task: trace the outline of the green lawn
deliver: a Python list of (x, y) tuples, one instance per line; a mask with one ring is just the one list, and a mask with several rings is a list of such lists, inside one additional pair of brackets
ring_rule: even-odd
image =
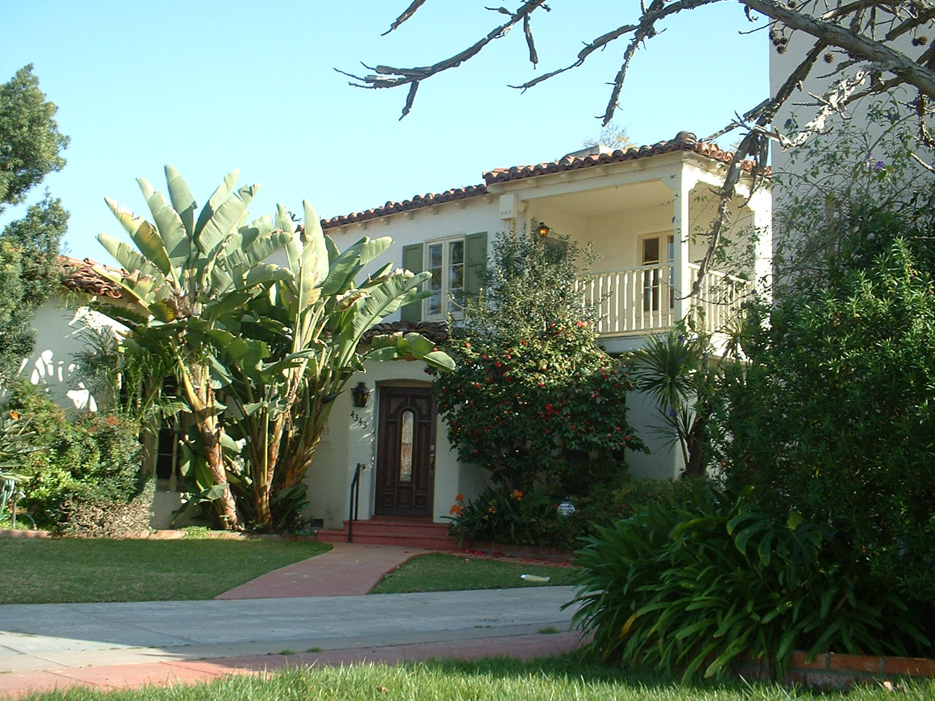
[(190, 600), (208, 599), (270, 571), (325, 552), (331, 547), (317, 542), (297, 542), (262, 539), (109, 540), (103, 539), (34, 539), (0, 538), (0, 604), (63, 603), (123, 601)]
[[(327, 700), (362, 701), (370, 699), (436, 701), (496, 700), (525, 701), (548, 699), (586, 699), (590, 701), (788, 701), (814, 697), (809, 693), (790, 689), (774, 684), (747, 684), (739, 680), (682, 687), (672, 678), (639, 676), (583, 662), (577, 653), (561, 657), (525, 663), (502, 659), (473, 662), (430, 662), (395, 666), (365, 664), (341, 668), (315, 667), (282, 671), (266, 680), (257, 677), (235, 676), (205, 685), (112, 692), (90, 691), (74, 688), (64, 692), (29, 696), (32, 701), (238, 701), (323, 701)], [(847, 694), (836, 692), (819, 697), (824, 701), (882, 701), (896, 698), (908, 701), (926, 701), (935, 697), (935, 682), (902, 683), (897, 693), (875, 686), (863, 687)]]
[(540, 583), (531, 583), (521, 578), (522, 574), (551, 578), (547, 585), (561, 585), (570, 584), (575, 570), (569, 567), (524, 564), (500, 560), (479, 559), (471, 556), (459, 556), (440, 554), (432, 554), (414, 558), (395, 571), (387, 575), (371, 593), (393, 593), (508, 588), (544, 585)]

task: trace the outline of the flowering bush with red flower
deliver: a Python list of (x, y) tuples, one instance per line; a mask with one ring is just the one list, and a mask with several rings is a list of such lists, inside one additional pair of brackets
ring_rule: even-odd
[(605, 483), (622, 471), (625, 450), (646, 450), (627, 421), (626, 394), (632, 387), (626, 373), (597, 344), (594, 312), (575, 289), (582, 253), (573, 243), (553, 235), (544, 240), (530, 233), (501, 235), (494, 247), (493, 265), (487, 272), (484, 298), (468, 301), (463, 322), (457, 323), (447, 351), (457, 362), (457, 370), (436, 377), (436, 396), (448, 428), (449, 437), (461, 460), (485, 466), (508, 493), (512, 489), (527, 491), (537, 485), (550, 484), (570, 493), (583, 493), (597, 481)]

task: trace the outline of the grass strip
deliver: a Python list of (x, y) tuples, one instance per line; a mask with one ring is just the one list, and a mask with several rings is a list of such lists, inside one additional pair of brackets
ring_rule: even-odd
[[(506, 588), (572, 584), (576, 570), (569, 567), (519, 563), (509, 561), (485, 559), (470, 556), (439, 554), (430, 554), (411, 559), (395, 571), (388, 574), (371, 593), (375, 594)], [(520, 577), (524, 574), (549, 578), (548, 583), (528, 582)]]
[(296, 542), (265, 539), (190, 539), (168, 540), (50, 539), (18, 539), (0, 539), (0, 604), (68, 603), (185, 600), (207, 600), (270, 571), (325, 552), (331, 546), (313, 541)]
[[(218, 701), (319, 701), (332, 700), (357, 701), (372, 700), (467, 701), (497, 699), (524, 701), (547, 699), (587, 699), (591, 701), (783, 701), (813, 697), (811, 693), (770, 683), (747, 683), (741, 680), (699, 683), (688, 687), (679, 685), (675, 679), (659, 676), (642, 676), (584, 662), (579, 654), (573, 654), (528, 663), (498, 658), (471, 662), (426, 662), (393, 666), (382, 664), (364, 664), (347, 667), (308, 667), (284, 670), (269, 677), (233, 676), (207, 684), (110, 692), (74, 688), (66, 691), (28, 696), (29, 701)], [(848, 692), (830, 692), (820, 696), (823, 701), (880, 701), (894, 698), (894, 693), (876, 685), (867, 685)], [(901, 682), (897, 695), (900, 700), (922, 701), (935, 698), (935, 681)]]

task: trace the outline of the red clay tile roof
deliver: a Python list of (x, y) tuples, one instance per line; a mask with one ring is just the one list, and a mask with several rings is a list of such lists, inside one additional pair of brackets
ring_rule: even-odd
[(381, 207), (325, 219), (321, 223), (324, 228), (332, 228), (345, 225), (379, 218), (387, 215), (428, 206), (465, 199), (487, 193), (486, 185), (473, 185), (461, 188), (454, 188), (438, 194), (429, 193), (425, 195), (419, 195), (402, 202), (388, 202)]
[[(535, 165), (496, 169), (483, 173), (486, 184), (490, 184), (591, 167), (611, 163), (629, 161), (679, 151), (693, 152), (727, 164), (733, 160), (733, 153), (722, 149), (714, 143), (701, 141), (692, 133), (682, 131), (672, 140), (662, 141), (652, 145), (620, 149), (609, 152), (580, 156), (570, 155), (558, 160)], [(748, 171), (754, 166), (752, 161), (743, 163), (744, 169)]]
[[(115, 299), (121, 299), (121, 289), (119, 285), (99, 275), (94, 269), (99, 264), (88, 258), (81, 260), (66, 256), (59, 256), (59, 262), (63, 277), (62, 285), (70, 290), (97, 296), (109, 297)], [(115, 268), (107, 268), (121, 274), (123, 272)]]
[[(534, 165), (494, 169), (483, 174), (485, 184), (453, 189), (437, 194), (428, 193), (402, 202), (388, 202), (381, 207), (321, 220), (322, 227), (327, 229), (370, 220), (397, 213), (487, 194), (487, 185), (537, 176), (650, 157), (678, 151), (692, 152), (727, 164), (733, 160), (733, 153), (722, 149), (713, 142), (698, 141), (694, 133), (682, 131), (675, 138), (648, 146), (632, 147), (612, 152), (581, 156), (569, 155), (558, 160)], [(752, 161), (743, 163), (744, 170), (749, 171), (753, 165)]]

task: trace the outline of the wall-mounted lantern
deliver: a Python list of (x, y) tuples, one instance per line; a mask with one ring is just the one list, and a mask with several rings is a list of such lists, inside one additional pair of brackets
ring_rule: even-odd
[(536, 229), (536, 232), (539, 237), (544, 238), (548, 236), (551, 230), (549, 226), (545, 222), (540, 222)]
[(360, 408), (366, 407), (371, 391), (362, 380), (356, 386), (351, 389), (351, 392), (354, 406)]

